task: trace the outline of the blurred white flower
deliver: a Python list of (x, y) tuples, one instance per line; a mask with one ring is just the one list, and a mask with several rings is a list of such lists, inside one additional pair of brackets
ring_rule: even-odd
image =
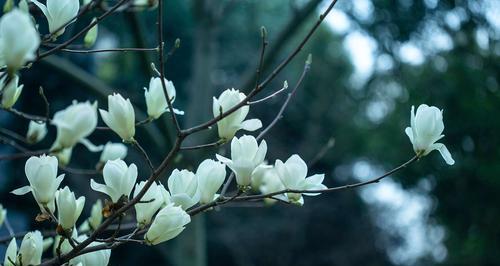
[(53, 155), (57, 157), (59, 164), (59, 165), (64, 166), (68, 165), (71, 159), (72, 153), (73, 148), (71, 146), (70, 148), (66, 148), (53, 154)]
[(231, 143), (231, 160), (220, 155), (216, 155), (217, 159), (225, 164), (235, 173), (237, 184), (242, 187), (250, 186), (251, 182), (251, 178), (254, 171), (257, 167), (263, 163), (267, 152), (267, 145), (264, 139), (259, 146), (254, 136), (244, 135), (240, 138), (234, 137)]
[(9, 244), (5, 253), (4, 266), (17, 266), (15, 265), (17, 258), (17, 245), (16, 240), (17, 239), (13, 238), (12, 239), (9, 243)]
[(120, 136), (124, 141), (132, 141), (135, 134), (135, 115), (133, 107), (129, 99), (125, 99), (119, 94), (115, 93), (108, 96), (108, 111), (101, 109), (99, 109), (102, 118), (107, 126)]
[(163, 242), (167, 241), (177, 236), (184, 230), (186, 225), (191, 221), (190, 216), (181, 208), (170, 204), (165, 207), (159, 211), (149, 229), (145, 235), (145, 240), (147, 244), (152, 245), (156, 245)]
[(29, 15), (21, 11), (15, 9), (0, 17), (0, 66), (7, 66), (9, 73), (12, 73), (24, 65), (27, 61), (35, 59), (37, 50), (40, 43), (40, 38), (38, 33), (33, 24)]
[[(241, 129), (248, 131), (254, 131), (262, 127), (262, 122), (258, 119), (253, 119), (244, 121), (249, 111), (249, 105), (244, 105), (239, 109), (221, 120), (217, 124), (219, 137), (227, 141), (233, 138), (236, 132)], [(214, 117), (218, 117), (223, 113), (235, 106), (245, 99), (245, 94), (233, 89), (227, 89), (220, 95), (218, 99), (214, 97), (213, 100), (213, 113)]]
[[(163, 89), (161, 79), (152, 77), (149, 84), (149, 89), (144, 88), (145, 92), (145, 97), (147, 108), (147, 112), (150, 118), (156, 119), (160, 117), (163, 113), (169, 111), (168, 105)], [(168, 95), (172, 104), (176, 98), (176, 91), (172, 81), (168, 81), (167, 79), (164, 79)], [(176, 114), (183, 115), (185, 112), (172, 108)]]
[(30, 121), (29, 124), (27, 133), (26, 138), (29, 143), (32, 144), (40, 142), (47, 134), (47, 130), (46, 123), (39, 123), (34, 121)]
[(18, 85), (19, 81), (19, 76), (13, 74), (13, 78), (5, 85), (4, 83), (6, 79), (6, 77), (4, 77), (1, 81), (1, 86), (0, 91), (2, 91), (1, 107), (5, 108), (11, 108), (17, 101), (21, 93), (24, 86), (25, 85)]
[(127, 146), (121, 143), (115, 143), (107, 142), (104, 147), (100, 157), (100, 162), (106, 163), (109, 160), (123, 159), (126, 157), (127, 153)]
[(72, 104), (63, 110), (56, 112), (51, 123), (57, 127), (57, 136), (52, 148), (54, 150), (66, 148), (70, 148), (91, 134), (95, 129), (97, 125), (97, 102), (91, 103), (88, 101), (79, 103), (74, 100)]
[(190, 171), (186, 170), (182, 170), (174, 169), (167, 182), (170, 193), (170, 200), (176, 205), (180, 206), (185, 210), (198, 203), (200, 197), (198, 187), (198, 182), (195, 174)]
[(199, 165), (196, 172), (196, 176), (198, 180), (198, 186), (200, 194), (200, 202), (201, 204), (212, 202), (217, 192), (222, 185), (224, 181), (226, 176), (226, 172), (225, 165), (219, 162), (210, 159), (206, 159)]
[[(154, 215), (162, 206), (164, 202), (164, 198), (160, 186), (154, 181), (151, 186), (140, 200), (140, 202), (134, 205), (136, 212), (136, 219), (139, 227), (143, 227), (151, 223), (151, 221)], [(134, 197), (136, 197), (146, 184), (146, 181), (143, 181), (135, 185), (134, 193)]]
[(106, 163), (103, 169), (103, 175), (105, 184), (100, 184), (91, 179), (91, 188), (94, 190), (108, 195), (114, 203), (118, 202), (123, 195), (128, 199), (133, 188), (136, 182), (138, 173), (136, 165), (132, 163), (129, 167), (124, 161), (118, 159), (116, 160), (111, 160)]
[[(266, 168), (263, 172), (261, 181), (259, 187), (259, 191), (263, 194), (267, 194), (285, 190), (285, 187), (281, 181), (274, 167), (270, 168)], [(285, 195), (281, 194), (280, 195), (276, 195), (272, 197), (287, 201), (287, 197)], [(275, 203), (276, 199), (269, 198), (265, 198), (264, 201), (269, 204)]]
[(65, 30), (65, 24), (69, 22), (75, 18), (78, 13), (80, 5), (79, 0), (47, 0), (46, 5), (41, 3), (36, 0), (30, 0), (40, 9), (47, 19), (50, 33), (53, 34), (54, 38), (63, 34)]
[[(317, 174), (306, 178), (308, 170), (307, 164), (296, 154), (294, 154), (284, 163), (280, 160), (276, 160), (275, 164), (275, 168), (280, 179), (286, 189), (297, 190), (317, 190), (326, 189), (327, 187), (321, 183), (324, 181), (324, 174)], [(298, 204), (303, 206), (303, 198), (301, 193), (287, 193), (287, 196), (290, 202)], [(315, 196), (321, 193), (304, 193), (304, 195), (311, 196)]]
[(414, 109), (413, 105), (411, 109), (411, 127), (406, 127), (405, 132), (411, 141), (415, 152), (419, 157), (427, 155), (434, 150), (438, 150), (447, 164), (452, 165), (455, 163), (450, 153), (444, 144), (435, 142), (445, 136), (441, 134), (444, 130), (444, 125), (443, 121), (442, 110), (440, 110), (436, 107), (423, 104), (417, 108), (416, 115)]
[[(12, 191), (13, 194), (18, 195), (23, 195), (31, 191), (38, 204), (45, 208), (54, 203), (55, 194), (60, 184), (64, 178), (64, 174), (57, 176), (58, 160), (53, 156), (42, 155), (38, 157), (33, 156), (28, 159), (25, 165), (25, 173), (30, 184), (30, 186), (25, 186)], [(42, 207), (42, 212), (46, 211)]]
[(21, 244), (17, 257), (16, 261), (16, 265), (37, 265), (41, 263), (42, 256), (43, 250), (43, 237), (39, 231), (34, 231), (32, 232), (28, 232), (24, 237)]
[(74, 226), (80, 215), (83, 209), (85, 202), (85, 198), (86, 197), (82, 196), (76, 199), (74, 192), (70, 191), (69, 187), (67, 186), (62, 189), (59, 189), (56, 193), (56, 202), (58, 214), (58, 221), (60, 226), (65, 230), (71, 230)]
[[(84, 266), (108, 266), (111, 254), (111, 249), (102, 249), (92, 252), (86, 253), (82, 255), (76, 257), (70, 260), (70, 265), (75, 265), (75, 266), (79, 265)], [(76, 238), (80, 243), (86, 240), (88, 236), (82, 235)], [(88, 247), (98, 246), (102, 243), (96, 242), (91, 242)], [(71, 249), (71, 245), (69, 248)]]

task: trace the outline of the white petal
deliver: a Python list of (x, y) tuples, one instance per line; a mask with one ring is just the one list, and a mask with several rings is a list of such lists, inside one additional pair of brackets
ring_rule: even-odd
[(452, 157), (449, 151), (444, 144), (440, 143), (434, 143), (431, 148), (439, 151), (441, 155), (448, 165), (453, 165), (455, 162)]
[(24, 195), (32, 191), (31, 187), (29, 186), (26, 186), (19, 188), (12, 191), (11, 192), (12, 194), (19, 195)]
[(243, 121), (241, 125), (241, 128), (247, 131), (254, 131), (262, 127), (262, 122), (258, 119), (251, 119), (249, 120)]

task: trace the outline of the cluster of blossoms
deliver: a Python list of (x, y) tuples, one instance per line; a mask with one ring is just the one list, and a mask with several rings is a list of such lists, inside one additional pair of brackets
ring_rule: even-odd
[[(250, 107), (243, 92), (233, 89), (227, 89), (217, 98), (213, 98), (213, 116), (217, 120), (218, 144), (230, 143), (230, 156), (217, 155), (201, 162), (195, 172), (185, 169), (175, 169), (170, 173), (165, 186), (153, 175), (148, 179), (139, 178), (136, 164), (125, 162), (128, 150), (126, 144), (139, 145), (135, 137), (138, 123), (150, 123), (169, 111), (173, 115), (184, 115), (183, 111), (176, 109), (172, 105), (176, 99), (176, 90), (173, 82), (161, 77), (152, 77), (144, 93), (148, 117), (145, 121), (137, 122), (133, 105), (129, 99), (117, 93), (108, 96), (106, 109), (98, 109), (98, 101), (74, 102), (45, 121), (30, 121), (26, 135), (26, 142), (32, 144), (40, 142), (47, 136), (47, 125), (56, 127), (56, 137), (47, 155), (33, 156), (25, 162), (25, 173), (29, 185), (13, 190), (14, 195), (23, 195), (31, 192), (40, 210), (37, 220), (50, 220), (56, 223), (57, 237), (44, 239), (40, 231), (29, 232), (23, 238), (19, 246), (15, 237), (9, 242), (3, 265), (36, 265), (41, 263), (43, 253), (51, 247), (55, 256), (69, 253), (74, 247), (74, 242), (81, 243), (90, 238), (91, 233), (99, 230), (105, 218), (123, 214), (122, 208), (134, 206), (136, 232), (141, 232), (143, 244), (154, 245), (165, 242), (179, 235), (191, 221), (190, 212), (196, 208), (227, 200), (224, 194), (230, 179), (234, 175), (238, 188), (237, 196), (243, 194), (262, 194), (264, 200), (270, 204), (279, 201), (300, 205), (304, 204), (304, 196), (315, 196), (329, 189), (323, 184), (324, 174), (308, 175), (308, 166), (298, 154), (292, 155), (285, 161), (278, 159), (271, 165), (266, 159), (268, 148), (266, 141), (250, 135), (236, 136), (238, 131), (254, 131), (263, 127), (259, 119), (247, 119)], [(5, 14), (0, 20), (0, 68), (7, 70), (0, 74), (1, 108), (12, 109), (23, 89), (17, 71), (36, 58), (41, 39), (29, 13), (26, 0), (21, 0), (18, 7)], [(86, 203), (85, 195), (77, 197), (68, 185), (60, 188), (66, 174), (58, 174), (58, 169), (67, 165), (71, 160), (73, 148), (80, 143), (91, 152), (101, 152), (96, 167), (102, 175), (103, 184), (91, 179), (89, 185), (92, 190), (107, 195), (103, 200), (98, 200), (92, 205), (89, 217), (77, 224)], [(413, 106), (411, 112), (411, 126), (405, 130), (412, 144), (417, 157), (424, 156), (437, 149), (450, 166), (454, 161), (444, 144), (435, 142), (442, 138), (444, 128), (442, 111), (435, 107), (420, 105), (415, 112)], [(45, 4), (31, 0), (47, 18), (50, 40), (55, 40), (65, 32), (65, 28), (75, 20), (80, 9), (79, 0), (47, 0)], [(103, 248), (70, 258), (69, 265), (92, 266), (108, 265), (112, 249)], [(100, 113), (103, 123), (121, 138), (123, 143), (108, 142), (102, 145), (94, 145), (88, 138), (97, 128)], [(98, 28), (94, 27), (85, 35), (85, 42), (95, 42)], [(6, 221), (7, 211), (0, 204), (0, 227)], [(155, 6), (155, 1), (134, 1), (135, 6)], [(94, 237), (88, 247), (99, 245)]]

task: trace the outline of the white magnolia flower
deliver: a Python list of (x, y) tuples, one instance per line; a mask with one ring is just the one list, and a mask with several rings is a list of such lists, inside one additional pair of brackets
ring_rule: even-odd
[(125, 141), (132, 141), (135, 134), (135, 115), (133, 107), (129, 99), (125, 99), (119, 94), (116, 93), (108, 96), (108, 111), (101, 109), (99, 110), (102, 118), (107, 126), (111, 128), (115, 132)]
[(186, 170), (182, 170), (174, 169), (172, 173), (168, 179), (167, 185), (171, 195), (170, 200), (176, 205), (180, 206), (185, 210), (198, 203), (200, 197), (198, 187), (198, 182), (195, 174), (190, 171)]
[[(315, 190), (326, 189), (327, 187), (321, 183), (324, 181), (324, 174), (317, 174), (306, 178), (308, 170), (307, 165), (297, 154), (293, 155), (284, 163), (280, 160), (276, 160), (275, 164), (275, 168), (279, 177), (285, 188), (295, 190)], [(303, 196), (299, 193), (287, 193), (287, 196), (290, 201), (294, 203), (303, 204)], [(304, 193), (304, 195), (311, 196), (315, 196), (321, 193)]]
[(47, 134), (47, 130), (46, 123), (38, 123), (34, 121), (30, 121), (26, 137), (27, 141), (32, 144), (40, 142)]
[(145, 235), (145, 240), (147, 244), (152, 245), (156, 245), (174, 238), (178, 235), (184, 230), (186, 225), (191, 221), (190, 216), (181, 208), (170, 204), (159, 211), (149, 229)]
[(30, 186), (26, 186), (12, 191), (13, 194), (18, 195), (23, 195), (31, 191), (38, 204), (42, 206), (48, 206), (54, 203), (55, 194), (60, 184), (64, 178), (64, 174), (57, 176), (58, 161), (57, 161), (56, 157), (52, 156), (41, 155), (40, 157), (33, 156), (28, 159), (25, 165), (25, 173), (30, 184)]
[(75, 18), (78, 13), (80, 5), (79, 0), (47, 0), (46, 5), (43, 4), (35, 0), (31, 0), (43, 13), (47, 19), (50, 33), (55, 37), (59, 36), (63, 34), (65, 30), (65, 24), (69, 22)]
[(411, 109), (411, 127), (407, 127), (405, 131), (413, 145), (414, 150), (419, 157), (427, 155), (434, 150), (438, 150), (447, 164), (452, 165), (455, 163), (450, 153), (444, 144), (440, 143), (434, 143), (443, 137), (442, 133), (444, 129), (442, 110), (440, 110), (436, 107), (423, 104), (417, 108), (416, 115), (414, 111), (414, 105)]
[(11, 108), (17, 101), (21, 93), (24, 86), (25, 85), (19, 85), (19, 76), (15, 75), (11, 78), (13, 79), (9, 81), (7, 85), (4, 84), (6, 78), (3, 78), (1, 82), (1, 89), (2, 93), (1, 106), (4, 108)]
[(123, 159), (126, 157), (127, 153), (127, 146), (121, 143), (115, 143), (107, 142), (105, 145), (100, 157), (100, 162), (106, 163), (109, 160)]
[(28, 232), (24, 237), (21, 244), (17, 257), (16, 261), (16, 265), (39, 265), (41, 262), (43, 250), (43, 237), (39, 231), (34, 231), (32, 232)]
[[(217, 124), (219, 137), (227, 141), (234, 137), (236, 132), (241, 129), (248, 131), (254, 131), (262, 127), (262, 122), (258, 119), (253, 119), (244, 121), (249, 111), (249, 105), (244, 105), (244, 106), (221, 120)], [(238, 104), (246, 98), (245, 94), (233, 89), (227, 89), (220, 95), (218, 99), (214, 97), (213, 100), (213, 113), (214, 117), (218, 117), (222, 113), (227, 111)]]
[[(145, 92), (145, 97), (147, 108), (147, 112), (149, 116), (154, 119), (158, 118), (165, 112), (169, 111), (168, 105), (163, 89), (161, 79), (152, 77), (149, 84), (149, 89), (144, 88)], [(172, 81), (168, 81), (167, 79), (164, 79), (168, 95), (172, 104), (175, 100), (176, 96), (176, 91)], [(183, 115), (185, 112), (172, 108), (176, 114)]]
[(94, 131), (97, 125), (97, 102), (91, 103), (88, 101), (79, 103), (75, 101), (69, 106), (63, 110), (56, 112), (51, 123), (57, 127), (57, 134), (56, 141), (54, 142), (52, 150), (64, 148), (69, 148), (80, 142)]
[[(136, 218), (138, 226), (142, 227), (150, 224), (153, 217), (156, 212), (163, 206), (164, 200), (160, 186), (154, 181), (151, 186), (140, 200), (141, 202), (135, 205), (136, 214)], [(143, 188), (147, 181), (142, 181), (135, 186), (134, 197), (136, 197)]]
[(254, 191), (258, 191), (264, 180), (265, 174), (266, 176), (269, 171), (269, 170), (273, 168), (273, 166), (267, 164), (267, 162), (263, 162), (263, 163), (256, 167), (256, 169), (252, 172), (251, 181), (251, 186)]
[(2, 204), (0, 204), (0, 229), (1, 227), (2, 226), (7, 214), (7, 210), (5, 209), (4, 208)]
[(86, 197), (82, 196), (76, 199), (75, 195), (67, 186), (56, 192), (56, 201), (58, 213), (58, 221), (61, 226), (64, 230), (69, 230), (73, 228), (81, 213), (83, 209), (85, 202), (85, 198)]
[(14, 72), (25, 64), (26, 62), (35, 58), (37, 49), (40, 43), (40, 37), (33, 24), (29, 15), (21, 11), (15, 9), (0, 17), (0, 66), (4, 66), (6, 65), (10, 73)]
[(122, 196), (129, 197), (132, 190), (136, 182), (138, 173), (136, 165), (132, 163), (129, 167), (124, 161), (117, 159), (119, 160), (111, 160), (106, 163), (103, 169), (103, 175), (105, 184), (100, 184), (91, 179), (91, 188), (94, 190), (108, 195), (115, 204)]
[[(98, 33), (98, 24), (95, 24), (92, 28), (88, 30), (84, 37), (84, 47), (88, 48), (92, 47), (95, 43), (97, 39)], [(96, 18), (93, 18), (92, 22), (91, 20), (91, 24), (95, 22), (96, 20)]]
[(225, 165), (219, 162), (210, 159), (206, 159), (199, 165), (196, 172), (196, 176), (198, 180), (198, 186), (200, 194), (200, 203), (208, 203), (213, 201), (216, 194), (219, 189), (222, 185), (224, 181), (226, 176), (226, 172)]
[[(108, 266), (111, 254), (111, 249), (102, 249), (97, 251), (87, 253), (76, 257), (70, 260), (70, 265), (75, 265), (75, 266), (79, 265), (84, 266)], [(87, 236), (82, 235), (76, 238), (80, 242), (87, 240)], [(102, 243), (96, 242), (91, 242), (88, 247), (98, 246)], [(69, 246), (69, 250), (71, 250), (71, 246)]]
[(16, 240), (17, 239), (13, 238), (12, 239), (9, 243), (9, 244), (5, 253), (4, 266), (15, 266), (17, 254), (17, 245)]
[(102, 202), (101, 200), (97, 200), (92, 207), (91, 210), (90, 216), (87, 221), (88, 221), (89, 226), (94, 230), (98, 228), (98, 227), (101, 223), (103, 219), (102, 211), (103, 207)]
[[(282, 182), (281, 181), (279, 176), (276, 170), (275, 170), (273, 166), (272, 168), (265, 168), (265, 169), (262, 174), (262, 178), (258, 190), (263, 194), (267, 194), (276, 192), (281, 191), (286, 189)], [(287, 201), (287, 197), (281, 194), (282, 195), (277, 195), (272, 197), (276, 198)], [(264, 201), (269, 204), (276, 202), (276, 200), (274, 199), (269, 198), (265, 198)]]
[(161, 192), (163, 204), (162, 202), (162, 208), (172, 203), (171, 201), (171, 197), (169, 191), (165, 188), (163, 184), (160, 183), (158, 186)]
[(243, 187), (250, 186), (252, 174), (257, 167), (263, 163), (267, 152), (267, 145), (264, 139), (259, 146), (254, 136), (244, 135), (240, 138), (235, 137), (231, 142), (231, 159), (226, 158), (217, 154), (216, 156), (218, 160), (224, 163), (235, 173), (237, 184)]

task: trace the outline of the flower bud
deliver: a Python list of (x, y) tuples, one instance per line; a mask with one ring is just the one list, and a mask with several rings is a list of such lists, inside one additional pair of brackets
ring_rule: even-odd
[(59, 163), (59, 165), (64, 166), (68, 165), (71, 160), (72, 152), (73, 148), (71, 146), (70, 148), (66, 148), (54, 154), (57, 158)]
[(406, 127), (405, 132), (413, 145), (415, 153), (420, 157), (428, 154), (434, 150), (438, 150), (447, 164), (452, 165), (455, 163), (450, 153), (444, 144), (435, 142), (445, 136), (442, 133), (444, 129), (442, 110), (440, 110), (436, 107), (423, 104), (418, 107), (416, 114), (415, 114), (413, 105), (411, 109), (411, 127)]
[(159, 211), (149, 229), (145, 235), (145, 240), (147, 244), (152, 245), (156, 245), (174, 238), (178, 235), (184, 230), (186, 225), (191, 221), (190, 216), (181, 208), (170, 204)]
[(47, 0), (46, 6), (36, 0), (30, 0), (40, 9), (47, 19), (50, 33), (53, 34), (54, 38), (63, 34), (65, 30), (65, 24), (73, 20), (77, 16), (79, 9), (80, 5), (79, 0)]
[(108, 161), (109, 160), (123, 159), (126, 157), (127, 153), (127, 148), (124, 144), (120, 143), (114, 143), (108, 142), (104, 147), (104, 148), (101, 154), (100, 159), (99, 161), (104, 163)]
[(16, 265), (40, 265), (43, 251), (43, 237), (39, 231), (34, 231), (32, 232), (28, 232), (24, 237), (22, 241), (16, 261)]
[(196, 176), (198, 180), (198, 186), (200, 193), (200, 203), (205, 204), (213, 201), (216, 194), (219, 189), (222, 185), (224, 181), (226, 176), (226, 172), (225, 165), (219, 162), (210, 159), (206, 159), (199, 165), (196, 172)]
[(60, 184), (64, 178), (64, 174), (57, 176), (58, 160), (53, 156), (42, 155), (38, 157), (33, 156), (28, 159), (25, 165), (25, 173), (30, 184), (30, 186), (26, 186), (12, 191), (13, 194), (19, 195), (23, 195), (31, 191), (35, 199), (41, 206), (46, 206), (53, 202), (55, 197), (55, 193), (59, 187)]
[(9, 244), (5, 253), (4, 266), (15, 266), (17, 254), (17, 245), (16, 240), (17, 239), (13, 238), (12, 239), (9, 243)]
[(18, 85), (19, 79), (18, 75), (14, 75), (12, 80), (9, 81), (7, 85), (4, 84), (5, 78), (1, 81), (1, 85), (3, 93), (2, 96), (1, 104), (3, 108), (11, 108), (17, 101), (21, 93), (24, 86), (25, 85)]
[(94, 190), (108, 195), (115, 204), (122, 196), (129, 197), (132, 190), (136, 181), (138, 173), (136, 165), (132, 163), (129, 167), (124, 161), (118, 159), (116, 160), (111, 160), (106, 163), (103, 169), (103, 175), (105, 184), (100, 184), (91, 179), (91, 188)]
[(101, 200), (97, 200), (94, 204), (91, 209), (91, 213), (89, 219), (88, 217), (88, 222), (90, 226), (93, 230), (97, 229), (98, 227), (101, 223), (103, 219), (102, 212), (103, 207), (102, 202)]
[(95, 129), (97, 125), (97, 101), (92, 104), (88, 101), (79, 103), (75, 101), (69, 106), (63, 110), (56, 112), (51, 123), (57, 127), (57, 135), (56, 140), (53, 145), (52, 150), (64, 148), (70, 148), (92, 133)]
[(226, 158), (217, 154), (217, 159), (225, 164), (235, 173), (237, 184), (242, 187), (250, 186), (252, 174), (257, 167), (263, 163), (267, 152), (267, 144), (264, 139), (259, 146), (257, 140), (252, 136), (244, 135), (240, 138), (234, 137), (231, 143), (231, 159)]
[[(98, 24), (96, 24), (85, 34), (84, 41), (84, 45), (87, 49), (88, 48), (92, 47), (95, 43), (97, 39), (98, 31)], [(95, 18), (90, 22), (93, 23), (96, 21), (96, 18)]]
[(34, 121), (30, 121), (26, 137), (27, 141), (31, 144), (34, 144), (40, 142), (47, 134), (47, 130), (46, 123), (39, 123)]
[[(164, 202), (162, 192), (160, 186), (154, 181), (151, 186), (140, 200), (141, 202), (137, 203), (135, 206), (137, 223), (139, 227), (143, 227), (146, 225), (150, 224), (153, 217), (156, 212), (160, 209)], [(135, 198), (143, 188), (147, 181), (142, 181), (135, 186), (134, 196)]]
[(99, 110), (102, 118), (107, 126), (120, 136), (124, 141), (132, 141), (135, 134), (135, 115), (133, 107), (129, 99), (125, 99), (119, 94), (116, 93), (108, 96), (108, 111), (101, 109)]
[[(168, 105), (163, 89), (162, 83), (160, 78), (151, 78), (149, 85), (149, 89), (144, 88), (145, 92), (145, 97), (147, 108), (147, 112), (150, 118), (156, 119), (160, 117), (163, 113), (169, 111)], [(172, 104), (175, 100), (176, 96), (176, 91), (174, 86), (172, 82), (164, 79), (168, 95)], [(174, 108), (174, 111), (176, 114), (183, 115), (184, 111), (180, 111)]]
[(185, 210), (198, 203), (199, 199), (198, 183), (195, 174), (187, 170), (178, 171), (178, 169), (174, 169), (167, 182), (170, 193), (171, 194), (170, 199), (175, 205), (180, 206)]
[[(244, 121), (249, 111), (249, 105), (244, 105), (236, 111), (217, 122), (219, 137), (227, 141), (233, 138), (236, 132), (241, 129), (248, 131), (254, 131), (262, 127), (262, 122), (258, 119), (252, 119)], [(214, 97), (213, 100), (213, 113), (214, 117), (218, 117), (223, 113), (235, 106), (245, 99), (245, 94), (233, 89), (228, 89), (221, 94), (218, 99)]]
[(83, 195), (76, 200), (75, 195), (67, 186), (56, 192), (56, 201), (58, 213), (58, 221), (60, 226), (65, 230), (71, 230), (74, 226), (82, 211), (84, 206), (85, 201), (85, 197)]
[(0, 66), (7, 66), (9, 73), (13, 73), (23, 66), (27, 61), (32, 60), (36, 57), (36, 52), (40, 43), (40, 37), (33, 24), (29, 15), (21, 11), (15, 9), (7, 13), (0, 18)]

